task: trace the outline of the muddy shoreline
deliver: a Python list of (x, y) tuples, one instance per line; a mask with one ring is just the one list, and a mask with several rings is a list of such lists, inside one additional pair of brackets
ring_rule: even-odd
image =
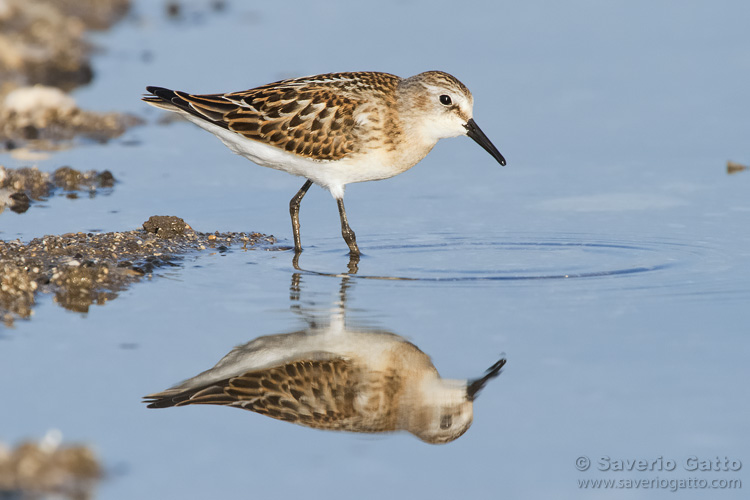
[(60, 167), (51, 173), (41, 171), (35, 167), (23, 167), (16, 169), (6, 168), (0, 164), (0, 215), (7, 208), (18, 214), (24, 213), (37, 202), (45, 201), (54, 196), (61, 194), (68, 198), (77, 198), (85, 192), (90, 197), (94, 197), (98, 194), (109, 194), (114, 187), (116, 181), (112, 173), (107, 170), (99, 171), (93, 170), (82, 172), (67, 166)]
[(85, 313), (92, 304), (101, 305), (115, 298), (132, 284), (149, 277), (159, 268), (179, 266), (184, 257), (206, 250), (224, 252), (233, 249), (287, 250), (277, 245), (276, 237), (259, 233), (229, 232), (204, 233), (195, 231), (178, 216), (151, 216), (140, 229), (96, 234), (83, 232), (44, 236), (24, 243), (19, 240), (0, 242), (0, 318), (6, 326), (12, 326), (17, 319), (31, 318), (39, 294), (49, 294), (57, 304), (69, 310)]
[(103, 143), (120, 136), (130, 127), (143, 123), (141, 119), (133, 115), (115, 112), (96, 112), (79, 109), (69, 92), (92, 81), (95, 75), (91, 63), (91, 56), (97, 48), (88, 40), (87, 32), (107, 29), (122, 19), (130, 11), (130, 0), (3, 0), (0, 4), (0, 152), (7, 151), (17, 157), (28, 157), (30, 152), (56, 150), (68, 147), (79, 137)]

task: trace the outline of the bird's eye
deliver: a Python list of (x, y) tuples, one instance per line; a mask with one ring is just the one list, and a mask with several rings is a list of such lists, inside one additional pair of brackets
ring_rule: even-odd
[(447, 429), (451, 427), (452, 423), (452, 419), (451, 415), (445, 415), (441, 417), (440, 428), (443, 429)]
[(452, 104), (452, 101), (450, 96), (444, 94), (439, 97), (441, 103), (444, 105), (448, 106)]

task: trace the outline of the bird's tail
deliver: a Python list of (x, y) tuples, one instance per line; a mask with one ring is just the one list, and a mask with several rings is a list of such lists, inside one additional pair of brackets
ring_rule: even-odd
[(171, 111), (179, 111), (180, 108), (173, 103), (173, 99), (178, 98), (177, 94), (172, 90), (164, 88), (152, 86), (149, 86), (145, 89), (152, 94), (150, 95), (146, 95), (141, 99), (145, 102), (155, 107)]

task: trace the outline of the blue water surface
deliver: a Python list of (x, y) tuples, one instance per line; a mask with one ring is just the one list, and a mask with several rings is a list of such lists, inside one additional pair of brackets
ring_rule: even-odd
[[(148, 121), (109, 144), (82, 144), (38, 162), (39, 168), (109, 169), (119, 181), (110, 195), (76, 199), (54, 198), (22, 215), (1, 214), (0, 238), (24, 240), (74, 231), (119, 231), (137, 228), (151, 215), (178, 215), (199, 231), (260, 231), (291, 244), (288, 201), (304, 181), (233, 156), (217, 139), (187, 122), (159, 125), (163, 113), (140, 102), (146, 84), (210, 93), (245, 89), (285, 77), (334, 71), (375, 70), (406, 76), (437, 68), (454, 74), (474, 92), (474, 119), (509, 161), (503, 168), (467, 137), (442, 141), (422, 163), (395, 179), (347, 187), (347, 213), (364, 254), (356, 277), (344, 283), (347, 322), (403, 335), (428, 355), (445, 378), (476, 378), (504, 352), (509, 364), (476, 400), (474, 426), (456, 442), (432, 447), (405, 433), (377, 437), (312, 430), (242, 411), (211, 406), (148, 410), (140, 398), (210, 368), (231, 348), (260, 336), (299, 330), (312, 315), (320, 320), (341, 300), (348, 260), (333, 199), (315, 186), (302, 202), (302, 271), (294, 270), (291, 251), (200, 252), (83, 314), (66, 311), (41, 294), (32, 318), (0, 333), (0, 373), (3, 380), (0, 437), (10, 444), (58, 427), (67, 440), (91, 443), (109, 471), (98, 498), (497, 498), (744, 498), (750, 485), (749, 381), (750, 326), (750, 171), (727, 175), (726, 160), (750, 164), (748, 81), (750, 77), (749, 5), (745, 2), (430, 2), (426, 1), (235, 3), (215, 12), (208, 1), (185, 1), (182, 19), (168, 19), (163, 3), (141, 0), (121, 24), (92, 38), (103, 50), (94, 58), (95, 81), (73, 93), (81, 108), (134, 112)], [(658, 460), (675, 460), (675, 469), (601, 471), (607, 460)], [(690, 458), (740, 460), (740, 471), (694, 471), (684, 468)], [(701, 481), (742, 480), (741, 489), (684, 487), (671, 494), (670, 484), (692, 478)], [(613, 489), (582, 487), (586, 479), (619, 481)], [(5, 155), (0, 162), (10, 168), (29, 164)], [(656, 481), (647, 489), (627, 480)]]

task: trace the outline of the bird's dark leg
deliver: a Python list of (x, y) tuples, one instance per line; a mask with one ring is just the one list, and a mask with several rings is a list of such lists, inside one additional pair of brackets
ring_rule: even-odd
[(300, 253), (302, 250), (300, 235), (299, 213), (301, 200), (312, 185), (312, 181), (307, 179), (305, 183), (290, 201), (289, 208), (290, 206), (290, 213), (292, 221), (294, 244), (296, 253)]
[(341, 223), (342, 235), (350, 250), (350, 255), (360, 256), (360, 252), (357, 245), (354, 231), (349, 227), (342, 197), (336, 199), (340, 215)]

